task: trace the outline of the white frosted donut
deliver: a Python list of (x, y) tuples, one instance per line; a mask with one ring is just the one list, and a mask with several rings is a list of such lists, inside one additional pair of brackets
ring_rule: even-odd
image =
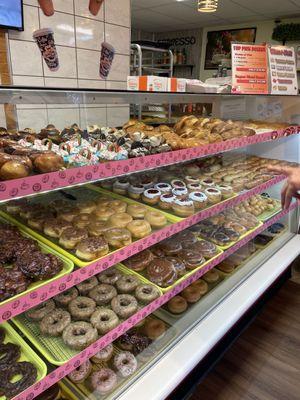
[(191, 192), (189, 195), (189, 199), (193, 201), (200, 202), (206, 202), (208, 198), (207, 197), (205, 193), (196, 191), (195, 192)]
[(188, 189), (185, 187), (181, 187), (183, 188), (175, 188), (172, 190), (172, 194), (176, 196), (186, 196), (188, 193)]
[(155, 189), (159, 190), (162, 194), (166, 193), (171, 192), (172, 188), (172, 186), (170, 184), (162, 182), (163, 183), (159, 183), (154, 186)]
[(161, 194), (160, 190), (155, 189), (151, 188), (150, 189), (146, 189), (143, 193), (143, 194), (146, 198), (153, 199), (157, 197), (161, 196)]

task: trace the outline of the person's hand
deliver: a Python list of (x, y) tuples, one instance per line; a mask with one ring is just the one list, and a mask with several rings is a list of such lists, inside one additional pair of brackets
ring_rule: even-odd
[(268, 170), (277, 174), (284, 175), (287, 177), (287, 181), (285, 183), (281, 193), (281, 202), (283, 208), (288, 208), (290, 205), (293, 197), (300, 199), (300, 195), (298, 194), (298, 190), (300, 190), (300, 167), (289, 167), (273, 166), (273, 165), (268, 167)]

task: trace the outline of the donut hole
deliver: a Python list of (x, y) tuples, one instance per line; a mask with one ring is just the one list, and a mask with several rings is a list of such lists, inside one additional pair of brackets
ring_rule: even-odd
[(23, 379), (23, 374), (21, 373), (17, 373), (17, 374), (10, 376), (8, 380), (11, 383), (16, 383)]
[(130, 305), (130, 301), (126, 299), (121, 299), (120, 302), (120, 306), (122, 307), (126, 307)]
[(102, 315), (100, 319), (101, 321), (102, 322), (106, 322), (110, 320), (108, 319), (110, 319), (108, 315), (103, 315), (103, 317)]
[(152, 289), (150, 288), (143, 288), (142, 291), (142, 293), (148, 295), (152, 293)]
[(76, 337), (80, 336), (84, 336), (86, 333), (86, 331), (82, 328), (77, 328), (79, 329), (75, 329), (73, 332), (73, 336), (77, 336)]
[(122, 361), (122, 365), (128, 365), (129, 363), (130, 362), (126, 359), (123, 359)]
[(79, 303), (77, 306), (77, 308), (82, 310), (83, 309), (89, 308), (88, 307), (88, 305), (83, 303)]

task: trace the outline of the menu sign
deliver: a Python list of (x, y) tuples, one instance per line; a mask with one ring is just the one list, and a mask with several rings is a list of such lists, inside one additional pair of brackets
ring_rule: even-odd
[(232, 43), (231, 47), (232, 49), (232, 93), (239, 94), (268, 94), (268, 66), (266, 46), (264, 45), (240, 44), (236, 43)]
[(293, 47), (279, 46), (268, 46), (269, 63), (270, 73), (271, 89), (271, 93), (273, 94), (298, 95), (298, 85), (296, 68), (296, 64), (295, 51)]

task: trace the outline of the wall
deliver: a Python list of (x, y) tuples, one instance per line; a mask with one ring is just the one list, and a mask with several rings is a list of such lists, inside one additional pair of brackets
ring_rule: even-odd
[[(13, 85), (43, 86), (47, 87), (124, 89), (129, 72), (130, 30), (131, 23), (130, 0), (122, 0), (122, 8), (119, 0), (106, 0), (97, 16), (93, 16), (88, 9), (89, 0), (53, 0), (55, 11), (53, 16), (47, 17), (38, 6), (38, 0), (24, 0), (24, 20), (25, 32), (9, 31), (8, 36), (8, 52)], [(129, 118), (128, 107), (97, 106), (87, 109), (83, 106), (70, 107), (66, 113), (64, 106), (48, 105), (39, 107), (17, 106), (17, 112), (19, 128), (31, 127), (35, 129), (40, 129), (49, 123), (53, 123), (60, 129), (75, 122), (84, 128), (87, 124), (112, 125), (120, 125)], [(33, 30), (50, 27), (54, 30), (54, 35), (61, 67), (56, 72), (52, 72), (48, 69), (32, 36)], [(116, 54), (108, 81), (101, 80), (99, 76), (99, 67), (101, 42), (105, 40), (116, 48)]]
[[(279, 42), (273, 41), (271, 39), (273, 31), (275, 25), (274, 20), (269, 20), (265, 21), (255, 21), (247, 23), (238, 24), (221, 26), (215, 27), (208, 27), (203, 29), (202, 50), (201, 54), (203, 55), (201, 58), (200, 77), (201, 81), (211, 77), (216, 70), (205, 70), (204, 68), (206, 48), (207, 32), (210, 31), (228, 29), (233, 29), (249, 27), (257, 27), (256, 38), (256, 43), (261, 43), (265, 42), (269, 43), (280, 44)], [(295, 23), (300, 22), (300, 18), (296, 18), (292, 20), (290, 19), (282, 20), (282, 23), (288, 23), (293, 22)], [(297, 44), (288, 42), (287, 45), (295, 45)]]

